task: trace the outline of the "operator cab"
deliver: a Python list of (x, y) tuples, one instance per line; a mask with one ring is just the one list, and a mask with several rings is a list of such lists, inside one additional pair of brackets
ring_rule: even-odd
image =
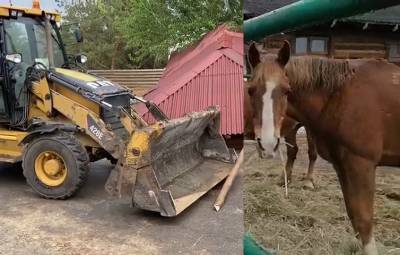
[[(0, 124), (17, 129), (28, 130), (31, 124), (37, 123), (38, 118), (29, 118), (30, 105), (35, 105), (35, 97), (32, 97), (31, 89), (32, 81), (39, 81), (45, 77), (54, 90), (63, 87), (96, 104), (100, 105), (102, 115), (106, 120), (108, 115), (118, 119), (121, 107), (129, 112), (132, 95), (130, 90), (99, 77), (70, 69), (85, 69), (79, 65), (85, 63), (87, 59), (85, 55), (67, 56), (58, 25), (60, 14), (42, 11), (38, 4), (38, 0), (34, 0), (33, 9), (0, 6), (0, 49), (1, 53), (0, 60)], [(77, 43), (82, 42), (82, 35), (78, 28), (74, 32)]]
[[(4, 38), (4, 44), (2, 48), (4, 55), (13, 57), (2, 61), (1, 67), (2, 85), (2, 94), (0, 97), (0, 106), (1, 122), (9, 123), (16, 126), (25, 121), (26, 116), (25, 109), (29, 103), (29, 94), (25, 85), (27, 71), (29, 67), (37, 66), (44, 69), (49, 67), (49, 60), (47, 50), (45, 23), (41, 17), (29, 17), (19, 16), (16, 18), (11, 17), (2, 19), (1, 38)], [(55, 67), (64, 67), (66, 62), (65, 51), (57, 28), (55, 22), (51, 22), (52, 26), (51, 32), (53, 43), (53, 47), (54, 63)]]
[[(68, 68), (68, 61), (66, 53), (57, 24), (60, 20), (60, 14), (53, 12), (47, 12), (40, 10), (39, 0), (33, 0), (33, 9), (5, 6), (0, 6), (0, 48), (1, 52), (0, 63), (0, 123), (4, 125), (9, 125), (17, 128), (25, 126), (28, 117), (29, 95), (28, 87), (25, 83), (30, 68), (43, 69), (55, 68)], [(48, 19), (52, 44), (51, 50), (53, 61), (50, 63), (49, 53), (46, 32), (46, 19)]]

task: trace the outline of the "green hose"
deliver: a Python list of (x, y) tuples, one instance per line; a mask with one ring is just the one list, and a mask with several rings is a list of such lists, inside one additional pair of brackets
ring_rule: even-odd
[(313, 0), (302, 0), (292, 4), (251, 19), (244, 21), (244, 31), (245, 41), (257, 40), (269, 35), (283, 32), (289, 29), (293, 29), (304, 26), (313, 24), (326, 22), (335, 19), (351, 16), (396, 5), (399, 4), (399, 0)]
[(244, 236), (243, 243), (244, 251), (244, 255), (272, 255), (274, 254), (270, 252), (265, 249), (259, 244), (255, 241), (249, 232), (246, 232)]

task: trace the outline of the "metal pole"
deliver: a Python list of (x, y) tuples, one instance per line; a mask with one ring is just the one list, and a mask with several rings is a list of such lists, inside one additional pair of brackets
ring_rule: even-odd
[(355, 15), (400, 4), (399, 1), (393, 0), (309, 0), (302, 0), (254, 18), (244, 21), (244, 29), (245, 41), (258, 40), (263, 38), (266, 36), (279, 33), (299, 27), (330, 21), (336, 19)]
[(45, 23), (45, 27), (47, 46), (47, 53), (49, 61), (49, 68), (50, 70), (54, 69), (55, 66), (54, 61), (54, 56), (52, 40), (51, 31), (51, 26), (49, 17), (46, 14)]

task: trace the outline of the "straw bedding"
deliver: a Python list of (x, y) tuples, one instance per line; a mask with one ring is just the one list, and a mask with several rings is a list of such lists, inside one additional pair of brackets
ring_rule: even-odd
[[(275, 160), (265, 160), (258, 158), (254, 145), (247, 145), (244, 170), (246, 174), (244, 188), (245, 218), (245, 227), (263, 246), (274, 250), (279, 254), (302, 255), (313, 254), (317, 255), (324, 254), (328, 255), (339, 254), (347, 255), (356, 254), (361, 254), (360, 244), (356, 238), (346, 213), (342, 196), (335, 172), (329, 163), (319, 158), (315, 167), (315, 182), (317, 186), (315, 190), (309, 190), (303, 189), (302, 180), (308, 165), (307, 152), (307, 147), (304, 134), (298, 137), (300, 148), (293, 173), (293, 182), (289, 187), (289, 198), (284, 198), (284, 189), (276, 185), (279, 180), (282, 169), (281, 161)], [(377, 190), (375, 202), (375, 235), (380, 253), (389, 255), (400, 254), (400, 168), (377, 168)]]

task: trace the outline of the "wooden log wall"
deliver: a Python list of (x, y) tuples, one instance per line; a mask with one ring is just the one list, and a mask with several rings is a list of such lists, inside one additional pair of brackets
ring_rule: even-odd
[(331, 37), (331, 41), (332, 47), (330, 53), (332, 57), (340, 59), (346, 59), (369, 58), (373, 58), (378, 59), (387, 58), (388, 56), (387, 42), (386, 42), (384, 37), (378, 37), (363, 35), (353, 36), (336, 34)]
[(134, 95), (143, 96), (147, 92), (156, 86), (163, 73), (164, 69), (127, 69), (123, 70), (91, 70), (88, 72), (105, 78), (113, 82), (129, 88), (136, 94)]
[(370, 58), (381, 59), (383, 58), (388, 59), (389, 55), (389, 43), (394, 39), (390, 36), (394, 33), (388, 33), (388, 37), (383, 34), (363, 33), (363, 31), (358, 31), (352, 34), (350, 31), (326, 31), (298, 31), (284, 35), (279, 35), (266, 38), (258, 45), (261, 50), (262, 54), (276, 54), (281, 46), (282, 46), (283, 40), (289, 40), (292, 44), (292, 48), (294, 45), (296, 36), (301, 37), (315, 36), (328, 38), (328, 53), (324, 56), (340, 59), (347, 59)]

